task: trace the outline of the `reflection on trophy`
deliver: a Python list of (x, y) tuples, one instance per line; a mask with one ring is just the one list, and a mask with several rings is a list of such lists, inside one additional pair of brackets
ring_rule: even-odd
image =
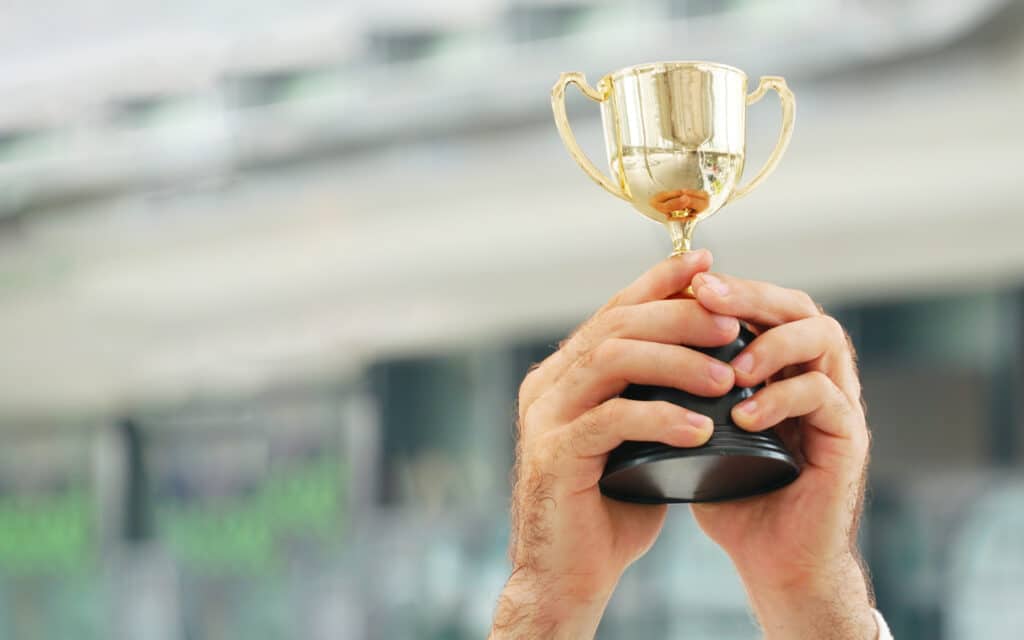
[(684, 219), (707, 210), (710, 198), (708, 192), (689, 189), (678, 189), (671, 191), (663, 191), (652, 196), (649, 202), (650, 206), (666, 216), (666, 220), (677, 219)]
[[(773, 171), (791, 138), (796, 102), (782, 77), (764, 76), (755, 91), (747, 95), (747, 76), (738, 69), (721, 64), (698, 62), (672, 62), (640, 65), (620, 70), (603, 77), (593, 89), (580, 72), (563, 73), (551, 92), (556, 125), (568, 151), (586, 173), (608, 192), (628, 202), (645, 216), (665, 225), (671, 236), (674, 256), (689, 251), (695, 226), (728, 203), (748, 194)], [(710, 441), (697, 449), (680, 449), (659, 443), (626, 442), (610, 454), (600, 485), (605, 495), (628, 501), (648, 503), (721, 501), (749, 496), (777, 489), (793, 481), (800, 472), (796, 461), (774, 432), (750, 433), (739, 429), (730, 417), (732, 406), (754, 394), (757, 388), (736, 387), (723, 397), (705, 398), (671, 388), (631, 384), (622, 395), (631, 399), (668, 401), (712, 417), (716, 427)], [(782, 105), (783, 124), (776, 147), (759, 173), (745, 186), (738, 185), (744, 167), (746, 107), (761, 99), (770, 88), (778, 92)], [(611, 178), (599, 171), (582, 152), (570, 128), (565, 107), (565, 89), (570, 82), (578, 85), (584, 95), (600, 103)], [(728, 363), (755, 337), (745, 327), (734, 342), (721, 348), (700, 350)]]

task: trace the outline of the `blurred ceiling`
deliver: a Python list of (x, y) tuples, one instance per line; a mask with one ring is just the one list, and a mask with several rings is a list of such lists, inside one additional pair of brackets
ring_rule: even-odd
[[(652, 58), (703, 58), (734, 62), (749, 72), (786, 74), (800, 102), (796, 135), (779, 169), (756, 194), (701, 227), (697, 243), (713, 248), (723, 270), (799, 286), (831, 301), (914, 295), (936, 290), (1007, 286), (1024, 282), (1024, 215), (1014, 168), (1024, 132), (1017, 106), (1024, 101), (1024, 25), (1019, 4), (894, 2), (738, 3), (729, 12), (703, 14), (696, 3), (577, 3), (467, 3), (447, 48), (423, 44), (448, 24), (435, 13), (369, 12), (348, 5), (282, 2), (235, 22), (226, 3), (206, 12), (185, 3), (118, 12), (119, 21), (81, 20), (83, 40), (109, 33), (134, 34), (134, 46), (168, 52), (168, 64), (107, 62), (108, 84), (89, 72), (56, 74), (81, 47), (69, 35), (66, 53), (34, 54), (25, 31), (45, 32), (42, 11), (28, 4), (4, 25), (19, 56), (0, 56), (0, 85), (33, 88), (5, 107), (0, 132), (0, 307), (0, 416), (27, 420), (115, 412), (140, 405), (257, 388), (297, 379), (344, 377), (387, 355), (563, 331), (668, 250), (663, 232), (593, 186), (568, 158), (549, 122), (548, 91), (559, 71), (578, 68), (598, 73)], [(778, 108), (757, 106), (749, 118), (751, 165), (764, 157), (777, 132)], [(180, 46), (198, 14), (222, 41), (201, 65)], [(592, 104), (572, 103), (578, 135), (596, 158), (601, 138)], [(532, 40), (531, 14), (562, 27)], [(75, 20), (56, 13), (52, 35), (74, 30)], [(170, 25), (164, 40), (141, 26)]]
[(545, 0), (517, 1), (479, 0), (367, 3), (303, 0), (299, 2), (131, 2), (111, 1), (61, 5), (23, 1), (0, 20), (0, 173), (0, 217), (166, 184), (190, 184), (225, 178), (253, 168), (364, 152), (364, 148), (548, 120), (547, 105), (537, 94), (559, 71), (575, 67), (595, 75), (642, 61), (689, 58), (727, 61), (754, 73), (784, 71), (791, 78), (809, 78), (938, 49), (965, 38), (1008, 6), (1007, 0), (940, 3), (924, 0), (857, 0), (709, 2), (705, 0), (642, 0), (635, 2)]

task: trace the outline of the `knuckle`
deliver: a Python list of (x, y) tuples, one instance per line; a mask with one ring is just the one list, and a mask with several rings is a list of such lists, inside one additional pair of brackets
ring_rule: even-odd
[(534, 396), (541, 375), (540, 372), (543, 363), (535, 363), (530, 366), (519, 387), (518, 394), (519, 403), (528, 403), (530, 399)]
[(625, 414), (627, 401), (619, 398), (613, 398), (578, 417), (569, 431), (567, 441), (569, 452), (576, 457), (585, 457), (591, 455), (600, 450), (610, 431), (615, 430)]
[(827, 315), (823, 315), (821, 320), (824, 324), (829, 337), (832, 341), (844, 346), (844, 348), (847, 344), (846, 332), (843, 326), (836, 318)]
[(584, 369), (588, 369), (594, 367), (599, 356), (597, 352), (597, 348), (589, 348), (580, 351), (573, 364), (573, 366)]
[(828, 375), (818, 370), (813, 370), (803, 374), (809, 377), (808, 378), (812, 386), (819, 390), (823, 395), (825, 397), (831, 396), (832, 388), (834, 385)]
[(581, 359), (581, 366), (589, 368), (609, 366), (620, 358), (624, 348), (624, 343), (621, 339), (611, 338), (603, 341), (585, 354)]
[(606, 409), (603, 411), (589, 411), (580, 416), (578, 426), (576, 430), (576, 435), (581, 438), (589, 442), (592, 441), (602, 433), (604, 421), (613, 415), (613, 411)]
[(540, 402), (535, 402), (523, 410), (520, 421), (519, 430), (521, 436), (526, 434), (535, 428), (536, 424), (542, 424), (546, 419)]
[(599, 343), (592, 339), (590, 331), (586, 331), (574, 336), (571, 342), (566, 345), (562, 352), (569, 363), (577, 363), (581, 362), (590, 363), (593, 356), (593, 350)]
[(614, 424), (620, 422), (624, 417), (627, 400), (617, 397), (606, 401), (595, 410), (589, 413), (592, 417), (592, 421), (595, 423), (592, 428), (600, 428), (602, 423), (609, 424)]
[(801, 309), (803, 311), (809, 315), (819, 315), (819, 309), (813, 298), (806, 291), (793, 289), (791, 291), (797, 304)]
[(598, 323), (605, 312), (602, 310), (587, 319), (579, 325), (560, 342), (557, 347), (556, 354), (578, 353), (586, 349), (589, 345), (591, 341), (589, 336), (593, 332), (594, 326)]
[(538, 439), (534, 445), (525, 449), (525, 463), (534, 468), (544, 472), (549, 472), (554, 469), (558, 468), (559, 461), (564, 457), (566, 445), (564, 441), (550, 436)]
[(619, 397), (614, 397), (603, 402), (595, 409), (583, 415), (584, 420), (579, 429), (580, 436), (588, 443), (592, 443), (598, 440), (605, 439), (609, 432), (618, 431), (626, 420), (630, 411), (630, 400)]
[(609, 337), (617, 337), (625, 335), (629, 323), (628, 318), (629, 312), (627, 307), (617, 307), (608, 310), (601, 315), (600, 320), (600, 327), (603, 334)]

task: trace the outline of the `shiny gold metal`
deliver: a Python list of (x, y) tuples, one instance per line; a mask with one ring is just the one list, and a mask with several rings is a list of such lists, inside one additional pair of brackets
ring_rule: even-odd
[(762, 76), (756, 90), (747, 97), (745, 105), (750, 106), (757, 102), (765, 95), (768, 90), (774, 90), (779, 94), (782, 110), (782, 126), (775, 147), (765, 164), (760, 171), (747, 185), (737, 188), (727, 202), (734, 201), (747, 195), (775, 170), (777, 165), (788, 146), (792, 135), (795, 118), (795, 98), (784, 80), (781, 76)]
[(628, 201), (629, 197), (625, 190), (625, 185), (621, 183), (617, 185), (613, 183), (594, 166), (579, 146), (572, 131), (569, 123), (565, 105), (565, 90), (569, 83), (576, 83), (583, 94), (589, 98), (599, 103), (604, 103), (608, 96), (607, 91), (592, 89), (586, 81), (583, 72), (564, 72), (560, 76), (552, 90), (551, 100), (556, 126), (566, 147), (570, 154), (584, 171), (600, 186), (613, 195)]
[[(735, 67), (709, 62), (665, 62), (628, 67), (604, 76), (593, 89), (580, 72), (563, 73), (552, 89), (551, 101), (556, 125), (567, 150), (585, 172), (606, 191), (631, 203), (640, 213), (667, 226), (673, 243), (673, 256), (689, 251), (695, 225), (718, 211), (721, 207), (750, 193), (774, 170), (790, 142), (795, 116), (795, 99), (781, 76), (763, 76), (754, 92), (747, 95), (747, 75)], [(775, 148), (758, 174), (745, 186), (738, 185), (745, 163), (745, 108), (761, 99), (768, 90), (775, 90), (781, 99), (783, 123)], [(565, 88), (574, 82), (586, 96), (600, 104), (611, 178), (599, 171), (580, 148), (571, 129), (565, 107)]]

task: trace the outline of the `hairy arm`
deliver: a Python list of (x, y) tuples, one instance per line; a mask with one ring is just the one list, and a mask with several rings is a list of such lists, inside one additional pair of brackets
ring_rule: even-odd
[(732, 370), (726, 365), (684, 345), (719, 346), (734, 340), (739, 330), (738, 320), (709, 313), (694, 300), (672, 297), (687, 287), (694, 275), (709, 268), (712, 256), (703, 250), (662, 262), (614, 297), (549, 357), (526, 376), (519, 393), (519, 424), (513, 497), (510, 559), (514, 570), (496, 606), (491, 638), (588, 638), (594, 635), (606, 605), (623, 571), (652, 546), (664, 522), (667, 507), (623, 503), (603, 497), (598, 486), (608, 453), (625, 440), (655, 441), (681, 447), (697, 446), (707, 441), (713, 427), (709, 418), (668, 403), (629, 400), (618, 396), (631, 383), (671, 386), (704, 395), (721, 395), (733, 386)]

